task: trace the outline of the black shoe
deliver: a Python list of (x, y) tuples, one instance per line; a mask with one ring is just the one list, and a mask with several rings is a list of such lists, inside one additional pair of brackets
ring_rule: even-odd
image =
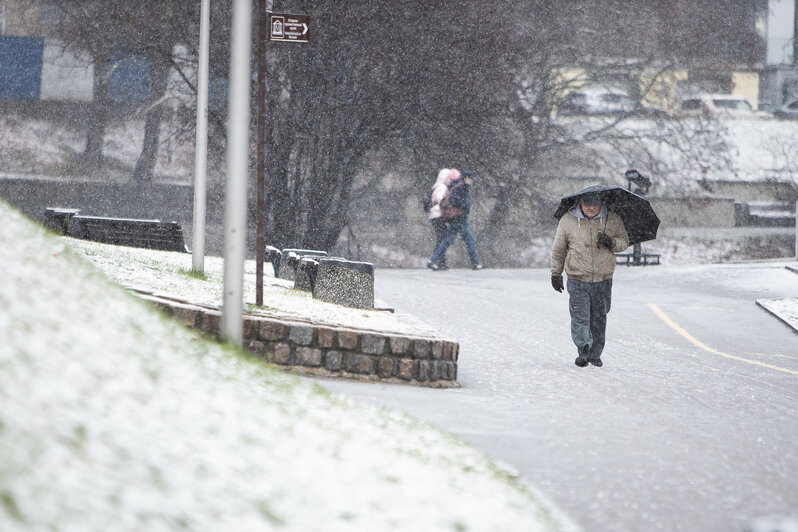
[(439, 265), (431, 261), (428, 261), (426, 265), (428, 268), (434, 271), (437, 271), (441, 269)]
[(445, 264), (439, 264), (439, 270), (447, 270), (450, 268)]
[(580, 367), (585, 367), (588, 363), (589, 350), (589, 346), (585, 346), (578, 349), (578, 356), (575, 361), (575, 364)]
[(481, 264), (477, 264), (472, 266), (472, 270), (480, 270), (485, 269), (485, 266)]
[(600, 358), (596, 358), (598, 359), (591, 359), (590, 358), (589, 363), (597, 367), (602, 367), (603, 365), (603, 363)]

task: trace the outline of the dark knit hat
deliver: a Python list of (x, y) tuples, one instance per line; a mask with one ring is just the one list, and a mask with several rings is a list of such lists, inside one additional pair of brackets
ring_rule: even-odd
[(585, 205), (598, 205), (602, 203), (599, 194), (596, 192), (590, 192), (580, 196), (580, 200), (584, 201)]

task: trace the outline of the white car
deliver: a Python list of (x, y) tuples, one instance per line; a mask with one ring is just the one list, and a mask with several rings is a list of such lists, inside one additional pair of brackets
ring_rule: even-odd
[(557, 113), (561, 116), (578, 115), (631, 115), (636, 117), (667, 118), (667, 113), (658, 109), (637, 105), (634, 99), (625, 91), (620, 89), (596, 86), (581, 89), (567, 94), (559, 104)]
[(562, 115), (593, 114), (624, 114), (633, 111), (635, 107), (635, 103), (624, 90), (601, 87), (589, 87), (567, 94), (558, 106), (558, 114)]
[(724, 94), (705, 94), (688, 98), (682, 101), (681, 106), (681, 116), (727, 117), (746, 118), (764, 118), (772, 116), (770, 113), (754, 110), (751, 104), (743, 97)]

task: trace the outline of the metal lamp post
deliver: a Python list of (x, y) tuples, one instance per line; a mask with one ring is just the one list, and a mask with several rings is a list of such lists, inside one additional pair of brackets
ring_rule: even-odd
[(207, 128), (209, 41), (210, 0), (201, 0), (200, 38), (197, 95), (197, 110), (195, 152), (195, 169), (193, 215), (192, 264), (193, 271), (203, 273), (204, 268), (206, 207), (207, 173)]
[(251, 0), (234, 0), (232, 5), (230, 84), (228, 111), (227, 142), (227, 155), (224, 224), (224, 272), (222, 318), (222, 335), (226, 340), (239, 345), (243, 344), (243, 270), (246, 253), (246, 228), (250, 87)]

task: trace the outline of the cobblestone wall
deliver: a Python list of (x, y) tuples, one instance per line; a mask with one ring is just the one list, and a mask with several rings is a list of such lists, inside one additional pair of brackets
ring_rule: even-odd
[[(434, 387), (456, 387), (459, 343), (435, 338), (405, 336), (396, 334), (328, 326), (249, 315), (244, 318), (244, 348), (254, 355), (296, 372), (327, 377), (341, 377), (367, 380), (406, 383)], [(221, 314), (218, 310), (191, 305), (151, 295), (141, 295), (163, 312), (184, 324), (218, 338), (220, 334)]]

